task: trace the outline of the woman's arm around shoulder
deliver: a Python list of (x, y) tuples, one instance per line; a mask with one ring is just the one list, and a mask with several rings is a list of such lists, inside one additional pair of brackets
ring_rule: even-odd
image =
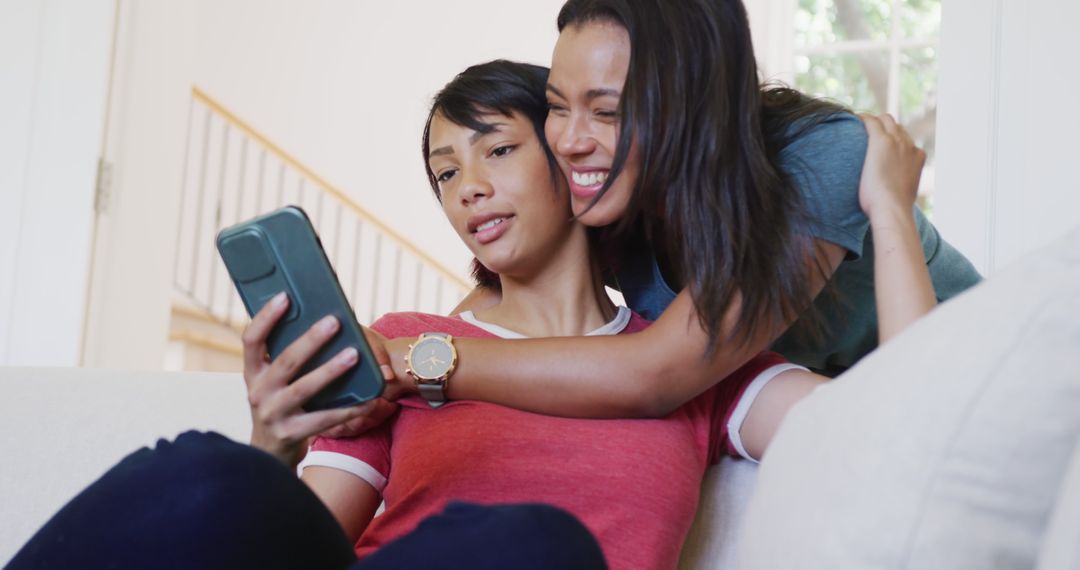
[[(654, 324), (639, 333), (606, 336), (546, 338), (508, 341), (496, 339), (456, 338), (459, 363), (447, 386), (450, 399), (481, 400), (548, 415), (607, 418), (628, 417), (660, 417), (668, 414), (733, 372), (765, 348), (784, 331), (787, 325), (771, 327), (742, 343), (721, 343), (709, 354), (709, 338), (699, 322), (689, 290), (682, 291)], [(818, 293), (847, 252), (835, 244), (819, 241), (818, 258), (807, 261), (822, 270), (813, 272), (812, 291)], [(403, 362), (409, 339), (388, 340), (386, 345), (396, 376), (405, 378)], [(740, 310), (737, 300), (727, 311), (725, 329), (732, 331)]]

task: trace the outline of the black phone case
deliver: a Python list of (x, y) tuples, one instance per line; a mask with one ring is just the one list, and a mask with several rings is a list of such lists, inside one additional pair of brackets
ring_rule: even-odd
[(303, 407), (309, 411), (354, 405), (376, 398), (382, 393), (384, 382), (382, 374), (322, 247), (321, 242), (304, 211), (297, 206), (288, 206), (223, 230), (217, 236), (217, 248), (249, 314), (253, 316), (277, 293), (285, 290), (291, 303), (288, 310), (268, 336), (267, 345), (271, 359), (275, 359), (294, 341), (325, 315), (334, 315), (340, 323), (340, 330), (299, 370), (298, 378), (322, 365), (350, 345), (360, 353), (358, 363), (308, 401)]

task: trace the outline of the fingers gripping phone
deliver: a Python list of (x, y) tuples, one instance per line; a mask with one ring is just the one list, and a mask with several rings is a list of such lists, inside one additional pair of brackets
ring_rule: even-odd
[(249, 314), (253, 316), (279, 292), (285, 291), (290, 301), (289, 308), (268, 336), (267, 347), (272, 360), (324, 316), (334, 315), (340, 323), (339, 331), (305, 363), (297, 374), (298, 378), (317, 368), (348, 347), (356, 348), (359, 355), (358, 363), (310, 399), (303, 407), (310, 411), (354, 405), (379, 397), (384, 387), (383, 376), (323, 249), (320, 241), (305, 212), (298, 207), (288, 206), (223, 230), (217, 236), (217, 248)]

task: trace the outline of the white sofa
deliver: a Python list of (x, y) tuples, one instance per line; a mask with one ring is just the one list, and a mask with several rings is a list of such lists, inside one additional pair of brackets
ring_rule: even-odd
[[(0, 385), (5, 395), (0, 401), (0, 449), (7, 460), (0, 462), (0, 507), (3, 530), (0, 534), (0, 561), (8, 561), (25, 541), (63, 504), (129, 452), (190, 429), (218, 431), (238, 441), (248, 441), (250, 425), (243, 380), (236, 374), (121, 371), (63, 368), (0, 368)], [(712, 528), (706, 532), (695, 532), (688, 568), (724, 568), (720, 561), (730, 558), (731, 538), (715, 529), (732, 529), (740, 516), (752, 489), (756, 466), (748, 462), (730, 460), (712, 472), (703, 504)]]
[(780, 568), (862, 568), (995, 569), (999, 568), (1080, 569), (1080, 367), (1080, 229), (1054, 245), (1034, 253), (928, 315), (838, 379), (818, 388), (791, 411), (764, 457), (739, 544), (740, 568), (768, 570)]
[(4, 459), (0, 464), (0, 561), (8, 561), (25, 541), (63, 504), (127, 454), (162, 437), (171, 438), (188, 429), (214, 430), (240, 441), (246, 441), (251, 430), (243, 382), (238, 375), (96, 370), (68, 368), (0, 368), (0, 446)]
[[(704, 485), (701, 506), (683, 554), (682, 568), (812, 569), (885, 568), (1080, 570), (1080, 231), (940, 308), (844, 376), (815, 391), (786, 420), (759, 469), (747, 462), (728, 461), (711, 470)], [(244, 442), (250, 429), (242, 380), (237, 375), (56, 369), (0, 368), (0, 514), (0, 560), (6, 560), (63, 503), (131, 450), (189, 429), (214, 430)]]

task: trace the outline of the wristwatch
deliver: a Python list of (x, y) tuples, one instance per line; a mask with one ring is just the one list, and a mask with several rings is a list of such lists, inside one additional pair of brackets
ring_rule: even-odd
[(432, 408), (438, 408), (448, 400), (445, 392), (447, 383), (457, 364), (457, 354), (450, 334), (436, 332), (421, 333), (415, 343), (411, 344), (405, 359), (408, 367), (406, 371), (414, 380), (421, 395)]

